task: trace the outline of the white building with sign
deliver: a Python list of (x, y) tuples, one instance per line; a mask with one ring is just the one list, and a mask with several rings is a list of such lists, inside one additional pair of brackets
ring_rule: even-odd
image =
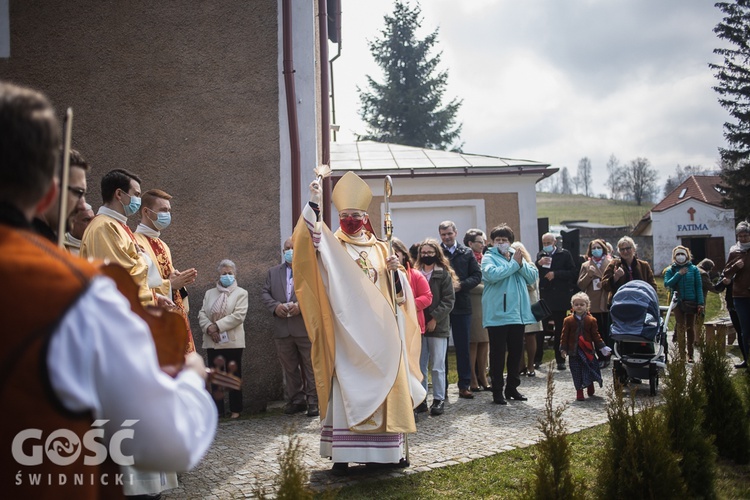
[(736, 241), (735, 234), (734, 210), (722, 207), (723, 193), (720, 176), (691, 176), (654, 207), (635, 229), (634, 236), (651, 236), (653, 241), (653, 269), (657, 275), (672, 262), (672, 251), (675, 246), (682, 245), (691, 249), (695, 265), (706, 257), (714, 261), (718, 270), (723, 267), (730, 248)]

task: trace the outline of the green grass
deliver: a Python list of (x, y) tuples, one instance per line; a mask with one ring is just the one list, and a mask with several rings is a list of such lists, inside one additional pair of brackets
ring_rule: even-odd
[[(342, 499), (419, 499), (444, 498), (494, 498), (498, 499), (519, 498), (528, 491), (526, 485), (532, 481), (533, 467), (538, 451), (538, 445), (517, 449), (467, 463), (378, 482), (365, 482), (340, 489), (334, 497)], [(586, 498), (595, 499), (593, 488), (600, 465), (600, 453), (609, 427), (605, 423), (570, 435), (572, 471), (575, 479), (583, 481), (587, 488)], [(717, 464), (717, 499), (750, 498), (750, 465), (739, 466), (726, 460), (719, 460)], [(744, 374), (733, 378), (733, 383), (738, 385), (749, 382), (743, 380)], [(749, 393), (746, 389), (740, 389), (741, 394)]]
[(648, 203), (638, 206), (635, 202), (617, 201), (605, 199), (588, 197), (581, 195), (566, 195), (546, 193), (537, 193), (537, 216), (541, 218), (549, 218), (550, 225), (558, 225), (563, 220), (586, 220), (590, 222), (618, 226), (635, 226), (638, 222), (651, 208), (654, 204)]
[[(510, 451), (487, 458), (475, 460), (467, 463), (379, 482), (375, 485), (369, 481), (338, 490), (337, 499), (420, 499), (443, 498), (519, 498), (528, 491), (526, 485), (532, 481), (533, 467), (538, 451), (538, 445)], [(599, 467), (599, 451), (602, 447), (609, 425), (604, 424), (570, 435), (572, 471), (576, 480), (584, 481), (587, 487), (587, 498), (594, 499), (593, 486)], [(738, 466), (726, 460), (719, 460), (717, 464), (717, 499), (750, 498), (750, 465)], [(726, 315), (726, 311), (722, 309), (721, 296), (710, 292), (707, 299), (706, 318), (711, 319)], [(451, 349), (448, 366), (448, 382), (455, 384), (457, 380), (454, 354)], [(667, 301), (662, 279), (656, 277), (661, 305), (666, 305)], [(545, 349), (545, 363), (554, 358), (552, 349)], [(732, 381), (739, 386), (743, 381), (741, 376), (735, 376)], [(736, 346), (728, 350), (739, 357), (739, 350)], [(747, 398), (750, 392), (746, 389), (739, 392)]]

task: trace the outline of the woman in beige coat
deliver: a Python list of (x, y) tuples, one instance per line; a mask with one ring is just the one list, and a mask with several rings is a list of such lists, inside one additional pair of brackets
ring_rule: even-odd
[[(609, 331), (609, 314), (607, 302), (608, 294), (602, 287), (602, 280), (604, 273), (612, 259), (609, 254), (607, 245), (602, 239), (594, 239), (589, 243), (586, 254), (587, 260), (582, 263), (577, 284), (580, 290), (586, 293), (590, 300), (590, 313), (596, 319), (599, 332), (606, 345), (612, 347)], [(604, 356), (597, 352), (600, 356), (600, 365), (603, 369), (608, 366), (610, 361), (610, 356)]]
[[(209, 366), (213, 368), (217, 357), (222, 356), (228, 371), (232, 373), (233, 365), (237, 367), (233, 374), (241, 378), (241, 366), (242, 354), (245, 344), (244, 321), (247, 313), (248, 303), (248, 292), (244, 289), (237, 286), (236, 279), (236, 265), (230, 260), (226, 259), (221, 261), (218, 267), (219, 276), (215, 288), (209, 289), (205, 294), (202, 307), (199, 313), (199, 322), (203, 335), (203, 346), (207, 352)], [(229, 390), (229, 397), (231, 418), (238, 418), (242, 409), (242, 392), (235, 390)], [(215, 400), (220, 418), (224, 415), (224, 399)]]

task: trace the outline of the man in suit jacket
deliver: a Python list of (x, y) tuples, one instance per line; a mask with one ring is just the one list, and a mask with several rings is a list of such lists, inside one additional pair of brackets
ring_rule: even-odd
[[(459, 397), (473, 400), (474, 396), (470, 389), (472, 368), (470, 361), (470, 330), (472, 314), (470, 291), (482, 281), (482, 273), (473, 251), (456, 240), (457, 228), (453, 221), (447, 220), (440, 223), (438, 230), (442, 242), (441, 246), (459, 280), (459, 285), (455, 288), (455, 303), (450, 315), (450, 321), (456, 357), (456, 363), (458, 378)], [(448, 366), (448, 355), (446, 351), (446, 366)]]
[(291, 237), (285, 241), (283, 248), (284, 263), (273, 267), (268, 271), (265, 284), (261, 294), (264, 305), (274, 315), (274, 329), (273, 336), (276, 346), (279, 360), (283, 368), (287, 395), (290, 399), (284, 410), (287, 415), (307, 410), (307, 417), (319, 416), (318, 401), (311, 358), (311, 345), (295, 294), (291, 264), (293, 256), (293, 246)]

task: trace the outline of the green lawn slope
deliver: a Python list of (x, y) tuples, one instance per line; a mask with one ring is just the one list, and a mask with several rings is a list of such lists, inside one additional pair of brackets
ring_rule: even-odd
[(537, 211), (540, 218), (548, 217), (550, 225), (558, 225), (564, 220), (585, 220), (589, 222), (617, 226), (627, 225), (632, 227), (653, 207), (653, 203), (645, 203), (639, 206), (634, 202), (626, 201), (620, 201), (576, 195), (568, 195), (545, 193), (537, 193)]

